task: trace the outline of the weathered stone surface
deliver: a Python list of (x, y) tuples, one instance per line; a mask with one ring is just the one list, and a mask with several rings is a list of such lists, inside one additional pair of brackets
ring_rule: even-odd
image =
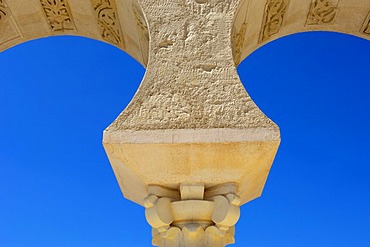
[(142, 9), (147, 21), (150, 37), (149, 63), (145, 77), (135, 97), (125, 110), (104, 133), (104, 145), (124, 194), (128, 198), (140, 204), (147, 195), (146, 188), (151, 185), (160, 185), (168, 188), (177, 189), (181, 183), (202, 183), (208, 188), (222, 183), (235, 182), (238, 186), (237, 194), (241, 196), (241, 204), (260, 196), (280, 140), (279, 128), (261, 112), (251, 99), (240, 82), (232, 55), (231, 40), (233, 22), (238, 4), (237, 0), (220, 1), (216, 0), (199, 3), (193, 0), (179, 1), (155, 0), (142, 0)]
[(308, 31), (323, 30), (347, 33), (370, 40), (370, 0), (158, 0), (0, 0), (0, 51), (32, 39), (57, 35), (78, 35), (110, 43), (128, 53), (148, 69), (138, 91), (130, 104), (104, 132), (103, 143), (116, 176), (125, 197), (146, 207), (146, 215), (149, 223), (153, 228), (153, 244), (160, 246), (224, 246), (234, 242), (234, 226), (239, 217), (239, 206), (260, 196), (280, 142), (279, 128), (259, 110), (243, 87), (236, 71), (236, 66), (251, 53), (268, 42), (290, 34)]
[(133, 101), (110, 127), (106, 131), (127, 130), (189, 129), (230, 128), (274, 128), (275, 126), (256, 106), (246, 92), (241, 84), (234, 65), (230, 38), (234, 16), (238, 1), (208, 1), (203, 4), (199, 4), (193, 0), (181, 1), (170, 3), (166, 1), (146, 0), (141, 2), (148, 22), (151, 35), (148, 68), (143, 81)]
[[(0, 0), (0, 52), (14, 45), (38, 38), (59, 35), (77, 35), (103, 41), (117, 46), (129, 54), (146, 67), (148, 62), (149, 44), (149, 33), (146, 20), (142, 9), (146, 2), (138, 0), (28, 0)], [(290, 34), (307, 31), (324, 30), (346, 33), (370, 40), (368, 28), (369, 24), (370, 2), (366, 0), (297, 0), (293, 1), (281, 0), (238, 0), (236, 4), (238, 5), (233, 23), (233, 46), (235, 63), (239, 64), (244, 58), (267, 42)], [(261, 32), (266, 31), (264, 20), (269, 16), (280, 17), (279, 30), (261, 43)], [(283, 15), (278, 10), (275, 15), (268, 6), (281, 6), (282, 3), (287, 4)], [(188, 3), (205, 4), (216, 1), (194, 0)], [(177, 0), (177, 2), (186, 4), (186, 0)], [(49, 12), (44, 10), (44, 6), (49, 6)], [(57, 28), (62, 24), (64, 28)], [(198, 11), (204, 11), (200, 7)], [(49, 24), (53, 23), (54, 27)]]

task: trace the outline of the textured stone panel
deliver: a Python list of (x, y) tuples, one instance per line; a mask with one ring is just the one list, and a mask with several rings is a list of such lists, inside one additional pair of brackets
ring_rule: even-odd
[(114, 0), (93, 0), (94, 10), (95, 11), (101, 36), (104, 40), (117, 46), (125, 47), (125, 42), (122, 33), (121, 27), (117, 10)]
[(289, 2), (289, 0), (268, 0), (266, 4), (265, 12), (262, 25), (259, 42), (264, 42), (270, 39), (271, 36), (278, 33), (283, 25), (286, 12)]
[(21, 37), (22, 36), (20, 30), (19, 30), (10, 10), (8, 7), (7, 2), (4, 0), (0, 0), (0, 46), (7, 43), (17, 39)]
[(75, 25), (73, 19), (72, 13), (71, 11), (67, 0), (40, 0), (45, 15), (52, 31), (57, 31), (76, 30)]
[(308, 15), (307, 21), (307, 25), (316, 25), (333, 23), (337, 14), (338, 10), (338, 6), (339, 0), (337, 4), (336, 4), (331, 0), (314, 0), (311, 5), (310, 11)]

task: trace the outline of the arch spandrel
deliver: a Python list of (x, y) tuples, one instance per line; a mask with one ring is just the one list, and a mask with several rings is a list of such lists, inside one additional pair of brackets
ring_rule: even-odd
[(136, 1), (126, 0), (30, 0), (26, 1), (18, 0), (0, 0), (0, 51), (3, 51), (11, 47), (34, 39), (52, 36), (68, 35), (72, 35), (85, 37), (106, 42), (119, 48), (127, 53), (138, 61), (145, 67), (147, 63), (148, 51), (148, 38), (146, 25), (140, 8)]
[(232, 39), (234, 60), (237, 65), (258, 48), (269, 42), (291, 34), (313, 31), (328, 31), (349, 34), (370, 40), (370, 1), (366, 0), (268, 0), (264, 1), (256, 0), (241, 0), (239, 5), (234, 22)]

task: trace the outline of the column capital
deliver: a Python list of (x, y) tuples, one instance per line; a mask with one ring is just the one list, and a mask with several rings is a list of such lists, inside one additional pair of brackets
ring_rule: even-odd
[(239, 208), (240, 198), (234, 193), (236, 185), (227, 184), (216, 188), (210, 188), (212, 197), (205, 197), (207, 189), (201, 184), (180, 184), (179, 189), (181, 194), (181, 198), (160, 197), (160, 195), (151, 194), (146, 197), (143, 204), (146, 208), (146, 217), (148, 222), (152, 227), (153, 245), (163, 247), (222, 247), (234, 243), (234, 235), (235, 231), (234, 227), (240, 216), (240, 210)]

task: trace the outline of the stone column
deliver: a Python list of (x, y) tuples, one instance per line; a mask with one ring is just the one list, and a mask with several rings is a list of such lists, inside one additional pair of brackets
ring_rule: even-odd
[(239, 0), (139, 0), (146, 21), (150, 38), (148, 67), (143, 81), (133, 100), (125, 110), (105, 131), (103, 143), (123, 193), (125, 197), (145, 207), (147, 220), (153, 228), (153, 244), (157, 246), (212, 247), (224, 246), (234, 242), (234, 227), (239, 217), (239, 206), (260, 196), (271, 165), (280, 142), (279, 128), (261, 112), (248, 95), (239, 79), (234, 62), (231, 41), (233, 21), (236, 13)]

